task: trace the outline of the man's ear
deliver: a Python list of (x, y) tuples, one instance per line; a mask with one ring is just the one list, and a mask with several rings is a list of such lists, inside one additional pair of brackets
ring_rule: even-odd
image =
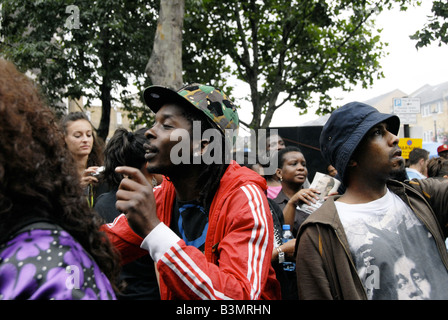
[(198, 145), (194, 146), (193, 151), (193, 155), (195, 156), (204, 155), (207, 150), (208, 147), (210, 143), (210, 140), (204, 139), (202, 139)]
[(210, 140), (206, 139), (202, 139), (201, 142), (201, 149), (203, 154), (205, 152), (207, 148), (210, 143)]
[(357, 165), (357, 161), (353, 159), (350, 159), (348, 164), (346, 165), (349, 167), (356, 167)]
[(277, 168), (275, 172), (275, 174), (280, 181), (282, 181), (282, 169), (278, 168)]
[(426, 162), (427, 161), (423, 158), (421, 158), (418, 162), (418, 164), (422, 167), (424, 167)]

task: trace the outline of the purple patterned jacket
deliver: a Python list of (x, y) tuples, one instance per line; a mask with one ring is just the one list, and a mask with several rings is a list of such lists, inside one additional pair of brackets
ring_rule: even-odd
[(99, 267), (93, 259), (71, 235), (56, 225), (48, 223), (38, 223), (23, 229), (6, 242), (0, 245), (0, 300), (27, 299), (33, 300), (38, 299), (48, 300), (52, 299), (61, 300), (103, 300), (116, 299), (114, 292), (108, 279), (101, 271)]

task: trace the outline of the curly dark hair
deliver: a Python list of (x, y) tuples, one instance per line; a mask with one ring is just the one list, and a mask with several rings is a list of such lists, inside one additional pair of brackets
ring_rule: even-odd
[(114, 134), (108, 142), (106, 148), (104, 165), (105, 163), (104, 177), (109, 186), (113, 189), (118, 187), (123, 177), (120, 173), (115, 172), (115, 168), (119, 166), (129, 166), (140, 169), (146, 163), (145, 154), (145, 150), (143, 146), (147, 141), (145, 134), (148, 128), (144, 127), (132, 132), (124, 128), (120, 128), (115, 131)]
[(73, 160), (64, 144), (64, 138), (54, 114), (44, 103), (34, 83), (24, 75), (10, 62), (0, 58), (0, 220), (0, 234), (7, 234), (30, 220), (39, 219), (51, 220), (71, 234), (95, 260), (116, 289), (116, 281), (119, 270), (118, 256), (104, 233), (100, 231), (100, 221), (98, 216), (90, 209), (79, 185), (79, 180)]

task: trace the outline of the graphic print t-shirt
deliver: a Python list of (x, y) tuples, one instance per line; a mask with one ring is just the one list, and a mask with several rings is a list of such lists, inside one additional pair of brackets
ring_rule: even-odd
[(448, 273), (441, 259), (434, 239), (426, 227), (400, 198), (388, 190), (385, 196), (377, 200), (364, 204), (347, 204), (336, 201), (335, 204), (349, 243), (351, 253), (357, 269), (358, 274), (365, 287), (368, 298), (374, 300), (386, 300), (397, 299), (401, 300), (416, 299), (448, 299)]

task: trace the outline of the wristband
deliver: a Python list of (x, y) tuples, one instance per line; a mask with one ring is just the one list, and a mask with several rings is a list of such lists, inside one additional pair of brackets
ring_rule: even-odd
[(281, 249), (280, 247), (275, 248), (277, 249), (278, 253), (278, 257), (279, 263), (283, 263), (285, 262), (285, 258), (284, 253)]

